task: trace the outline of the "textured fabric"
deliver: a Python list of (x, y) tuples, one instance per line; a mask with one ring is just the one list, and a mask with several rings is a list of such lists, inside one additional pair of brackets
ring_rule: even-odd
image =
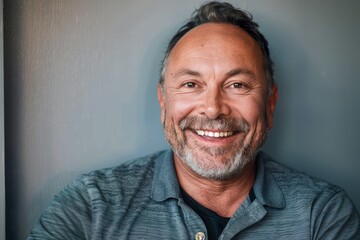
[[(93, 172), (81, 176), (57, 195), (44, 212), (27, 239), (178, 239), (194, 239), (197, 232), (202, 232), (207, 236), (207, 230), (202, 220), (191, 208), (186, 205), (181, 197), (179, 185), (176, 176), (171, 151), (164, 151), (123, 164), (118, 167)], [(219, 239), (352, 239), (360, 239), (359, 220), (359, 215), (354, 206), (341, 188), (337, 187), (287, 168), (272, 160), (263, 153), (259, 153), (257, 160), (257, 176), (253, 187), (255, 200), (251, 202), (249, 196), (243, 203), (229, 221)]]

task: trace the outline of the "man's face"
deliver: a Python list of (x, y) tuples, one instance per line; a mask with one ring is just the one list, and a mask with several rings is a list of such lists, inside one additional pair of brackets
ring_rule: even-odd
[(272, 95), (269, 94), (261, 49), (253, 39), (243, 30), (233, 25), (208, 23), (196, 27), (183, 36), (170, 53), (167, 64), (163, 89), (159, 86), (158, 97), (162, 113), (162, 121), (166, 138), (175, 152), (175, 161), (183, 161), (193, 171), (203, 177), (217, 180), (230, 179), (240, 172), (253, 159), (264, 141), (267, 131), (272, 127), (272, 118), (277, 96), (276, 84), (272, 88)]

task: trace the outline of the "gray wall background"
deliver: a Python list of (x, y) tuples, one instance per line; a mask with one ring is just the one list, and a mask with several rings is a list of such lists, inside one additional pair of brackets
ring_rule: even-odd
[[(160, 62), (167, 42), (175, 31), (202, 1), (198, 0), (94, 1), (76, 0), (4, 0), (5, 39), (5, 101), (7, 233), (7, 239), (24, 239), (52, 197), (79, 174), (100, 168), (117, 165), (126, 160), (168, 147), (163, 138), (160, 122), (160, 112), (156, 98), (156, 91)], [(281, 162), (344, 187), (357, 206), (360, 207), (359, 176), (360, 164), (358, 155), (360, 130), (360, 98), (359, 94), (360, 38), (360, 2), (355, 0), (341, 1), (310, 0), (298, 1), (264, 0), (231, 1), (232, 3), (251, 12), (270, 42), (280, 92), (274, 128), (265, 147), (266, 151)]]

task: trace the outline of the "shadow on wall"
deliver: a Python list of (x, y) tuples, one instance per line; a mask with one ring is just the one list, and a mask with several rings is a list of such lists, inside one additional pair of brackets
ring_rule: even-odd
[[(144, 54), (144, 58), (140, 67), (142, 69), (139, 73), (138, 78), (144, 80), (144, 93), (148, 101), (142, 102), (138, 102), (138, 111), (144, 115), (141, 120), (142, 122), (138, 125), (143, 128), (141, 132), (144, 132), (144, 137), (140, 141), (141, 149), (145, 149), (149, 153), (155, 149), (164, 149), (169, 147), (164, 137), (160, 138), (157, 137), (161, 134), (163, 137), (163, 131), (161, 121), (161, 113), (157, 98), (157, 88), (160, 76), (161, 66), (161, 62), (165, 52), (168, 42), (172, 36), (177, 30), (177, 28), (172, 27), (168, 27), (159, 31), (147, 44), (148, 46)], [(145, 74), (150, 73), (150, 76)]]
[[(21, 156), (21, 154), (16, 147), (23, 145), (24, 141), (20, 138), (22, 130), (20, 122), (24, 117), (20, 111), (23, 107), (23, 102), (20, 100), (23, 99), (22, 93), (25, 87), (25, 82), (22, 78), (24, 75), (24, 70), (23, 65), (19, 65), (17, 52), (23, 48), (21, 41), (23, 34), (21, 20), (22, 19), (11, 17), (17, 14), (15, 9), (10, 7), (9, 1), (4, 0), (3, 4), (5, 11), (3, 11), (4, 23), (4, 105), (5, 117), (4, 121), (5, 125), (5, 162), (6, 172), (5, 176), (6, 204), (6, 225), (7, 237), (9, 232), (23, 231), (26, 227), (22, 226), (15, 226), (10, 223), (18, 218), (17, 212), (12, 211), (14, 206), (19, 206), (21, 193), (16, 180), (18, 175), (22, 174), (23, 169), (19, 168)], [(13, 33), (13, 29), (20, 29), (16, 34)], [(19, 2), (15, 0), (14, 2)]]
[[(275, 75), (279, 88), (279, 96), (274, 125), (264, 149), (273, 157), (287, 165), (345, 188), (357, 207), (360, 208), (360, 193), (354, 183), (359, 177), (355, 170), (360, 168), (356, 156), (358, 142), (356, 140), (360, 134), (356, 118), (360, 120), (360, 107), (354, 108), (360, 99), (354, 90), (360, 84), (353, 81), (356, 67), (356, 60), (351, 64), (346, 64), (340, 59), (348, 57), (352, 59), (353, 54), (344, 49), (333, 48), (338, 39), (342, 39), (340, 33), (334, 35), (333, 39), (327, 40), (332, 34), (324, 30), (324, 37), (319, 31), (314, 35), (302, 37), (297, 25), (293, 25), (262, 13), (261, 25), (270, 43), (270, 49), (275, 65)], [(339, 49), (331, 51), (327, 49)]]

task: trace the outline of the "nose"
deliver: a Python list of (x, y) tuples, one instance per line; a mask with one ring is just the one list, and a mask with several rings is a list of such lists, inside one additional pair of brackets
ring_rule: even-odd
[(210, 119), (216, 119), (223, 115), (225, 116), (230, 114), (231, 109), (226, 100), (224, 94), (222, 94), (221, 89), (215, 88), (213, 89), (208, 89), (204, 94), (204, 96), (200, 105), (200, 114), (205, 115)]

